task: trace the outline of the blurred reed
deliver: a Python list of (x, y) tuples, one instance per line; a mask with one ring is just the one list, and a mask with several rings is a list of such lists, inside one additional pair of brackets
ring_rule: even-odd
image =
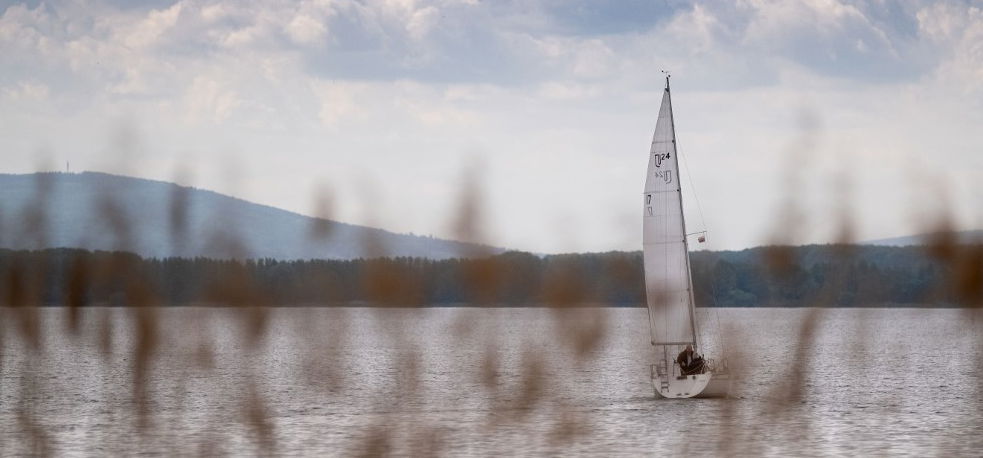
[[(127, 401), (107, 404), (107, 422), (133, 422), (92, 440), (111, 440), (132, 431), (144, 440), (155, 440), (155, 425), (177, 420), (157, 410), (165, 384), (184, 389), (197, 377), (208, 378), (229, 361), (216, 361), (214, 347), (223, 344), (219, 329), (232, 324), (245, 343), (234, 363), (241, 383), (227, 388), (230, 399), (240, 399), (239, 418), (212, 418), (212, 427), (174, 446), (177, 454), (221, 455), (237, 449), (221, 431), (221, 424), (235, 423), (248, 429), (256, 455), (277, 455), (279, 448), (275, 405), (269, 403), (266, 387), (255, 376), (252, 364), (268, 343), (274, 324), (270, 307), (278, 305), (241, 261), (230, 261), (202, 287), (210, 305), (223, 307), (188, 325), (187, 342), (165, 341), (161, 309), (170, 305), (133, 264), (136, 258), (125, 253), (132, 245), (131, 220), (112, 194), (105, 190), (96, 209), (120, 252), (96, 261), (77, 257), (66, 270), (63, 333), (79, 341), (95, 341), (107, 361), (115, 360), (114, 349), (124, 348), (130, 376)], [(358, 288), (377, 311), (374, 324), (387, 339), (394, 382), (374, 386), (350, 371), (352, 334), (362, 332), (343, 307), (327, 316), (310, 314), (291, 323), (282, 323), (307, 350), (287, 386), (299, 385), (317, 390), (328, 400), (355, 389), (372, 389), (380, 415), (345, 446), (346, 454), (365, 456), (405, 455), (430, 456), (445, 454), (450, 439), (444, 428), (425, 419), (407, 422), (403, 413), (418, 403), (437, 402), (427, 397), (426, 359), (412, 331), (389, 317), (394, 308), (427, 306), (419, 278), (407, 278), (390, 263), (380, 261), (388, 256), (387, 246), (367, 230)], [(496, 319), (476, 320), (476, 315), (464, 308), (449, 322), (447, 332), (460, 341), (481, 341), (477, 364), (446, 369), (462, 373), (488, 394), (487, 431), (517, 427), (547, 415), (552, 423), (548, 437), (540, 438), (560, 450), (595, 433), (589, 412), (556, 397), (549, 388), (558, 381), (556, 367), (533, 342), (520, 345), (518, 377), (506, 377), (504, 348), (509, 324)], [(16, 373), (15, 413), (19, 431), (5, 436), (17, 443), (6, 443), (0, 454), (56, 455), (60, 451), (36, 406), (50, 388), (38, 375), (47, 363), (40, 314), (45, 264), (14, 257), (3, 279), (0, 312), (0, 376)], [(606, 312), (582, 265), (553, 258), (537, 295), (551, 311), (553, 340), (570, 351), (575, 365), (589, 366), (611, 332)], [(784, 369), (788, 383), (775, 388), (761, 417), (777, 423), (806, 399), (811, 367), (810, 352), (828, 304), (834, 303), (848, 279), (842, 274), (829, 280), (798, 327), (798, 342), (789, 342), (789, 364)], [(786, 201), (780, 209), (772, 242), (762, 262), (774, 277), (788, 276), (793, 265), (795, 236), (807, 225), (796, 198), (801, 166), (818, 140), (816, 121), (805, 115), (802, 140), (790, 150)], [(983, 306), (983, 245), (960, 243), (943, 217), (926, 246), (927, 254), (954, 268), (947, 288), (955, 292), (961, 306)], [(492, 255), (479, 249), (461, 253), (459, 276), (472, 306), (493, 307), (515, 274)], [(34, 200), (23, 215), (3, 215), (3, 238), (28, 238), (38, 250), (48, 245), (50, 176), (39, 173)], [(450, 226), (455, 238), (480, 247), (487, 242), (481, 190), (474, 167), (463, 174), (459, 205)], [(187, 188), (174, 187), (168, 210), (169, 240), (175, 253), (182, 253), (189, 233)], [(719, 455), (759, 454), (766, 449), (734, 449), (734, 439), (747, 434), (738, 421), (737, 403), (725, 402), (715, 449)], [(332, 193), (324, 186), (313, 198), (314, 221), (307, 235), (317, 240), (329, 237), (334, 229)], [(619, 288), (638, 280), (637, 268), (627, 256), (607, 261), (599, 270)], [(836, 256), (847, 261), (853, 256), (854, 223), (846, 203), (836, 212), (840, 225)], [(186, 343), (185, 357), (192, 372), (158, 373), (163, 347)], [(212, 234), (211, 241), (232, 259), (249, 258), (248, 248), (232, 228)], [(744, 369), (749, 357), (738, 345), (724, 351), (737, 377), (751, 377)], [(111, 288), (122, 292), (112, 304), (90, 304), (87, 293), (91, 288)], [(23, 359), (9, 356), (11, 338), (28, 351)], [(741, 342), (740, 330), (728, 326), (723, 329), (725, 341)], [(795, 441), (814, 433), (805, 422), (794, 437), (780, 438)], [(122, 314), (94, 305), (121, 306)], [(117, 341), (123, 326), (132, 339)], [(842, 178), (840, 189), (850, 189), (849, 178)], [(192, 416), (194, 407), (185, 407), (179, 414)], [(849, 190), (837, 198), (849, 203)], [(851, 344), (867, 347), (862, 340)]]

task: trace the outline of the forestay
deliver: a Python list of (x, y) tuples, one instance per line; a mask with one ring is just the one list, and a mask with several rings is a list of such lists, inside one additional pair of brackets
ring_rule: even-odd
[(643, 239), (644, 261), (647, 301), (653, 345), (695, 343), (696, 333), (692, 307), (691, 282), (681, 195), (670, 94), (667, 80), (650, 152), (643, 200)]

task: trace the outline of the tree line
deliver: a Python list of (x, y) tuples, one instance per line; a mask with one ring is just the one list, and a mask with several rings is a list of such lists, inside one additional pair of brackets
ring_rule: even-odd
[[(573, 306), (583, 305), (644, 306), (644, 276), (640, 251), (537, 256), (526, 252), (510, 252), (483, 258), (436, 260), (420, 258), (397, 258), (281, 261), (270, 259), (228, 260), (202, 258), (145, 259), (131, 253), (58, 249), (34, 251), (0, 250), (0, 302), (4, 305), (174, 305), (197, 304), (252, 305), (345, 305), (355, 303), (396, 306), (483, 305), (519, 306), (538, 305)], [(977, 305), (983, 289), (978, 278), (983, 270), (983, 254), (970, 259), (968, 286), (964, 285), (967, 265), (957, 265), (920, 247), (883, 247), (836, 245), (814, 245), (798, 247), (764, 247), (739, 251), (693, 252), (691, 258), (694, 293), (698, 307), (804, 306), (934, 306)]]

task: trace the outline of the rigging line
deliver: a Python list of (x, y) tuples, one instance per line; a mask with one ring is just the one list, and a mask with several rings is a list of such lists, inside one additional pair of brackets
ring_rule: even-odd
[[(716, 322), (717, 334), (721, 347), (721, 353), (725, 361), (727, 358), (727, 346), (725, 340), (725, 336), (721, 329), (719, 314), (719, 309), (715, 285), (711, 274), (711, 288), (714, 318)], [(707, 252), (712, 254), (711, 247), (712, 241), (707, 241)], [(719, 258), (719, 254), (715, 254), (713, 258)]]
[(690, 169), (685, 154), (680, 155), (678, 147), (675, 150), (676, 156), (682, 158), (683, 165), (686, 170), (688, 184), (690, 185), (693, 196), (696, 203), (701, 220), (701, 225), (703, 226), (704, 232), (707, 232), (707, 227), (704, 216), (701, 203), (695, 188), (695, 185), (691, 177)]
[[(683, 166), (686, 170), (687, 180), (690, 186), (695, 202), (696, 202), (704, 233), (709, 232), (706, 224), (701, 202), (695, 188), (694, 182), (691, 176), (690, 168), (685, 154), (680, 154), (678, 146), (678, 139), (677, 138), (673, 149), (678, 158), (682, 157)], [(713, 302), (713, 314), (716, 325), (717, 336), (720, 343), (722, 352), (726, 359), (726, 347), (720, 325), (715, 285), (711, 274), (711, 298)], [(707, 252), (710, 248), (709, 242), (707, 242)]]
[[(713, 261), (709, 263), (708, 268), (711, 291), (712, 310), (713, 320), (715, 322), (716, 334), (721, 350), (722, 356), (726, 359), (727, 348), (724, 336), (721, 329), (718, 308), (717, 293), (713, 273), (713, 269), (719, 259), (719, 255), (714, 255), (708, 260)], [(713, 253), (712, 248), (712, 241), (706, 240), (706, 253)], [(694, 190), (694, 196), (699, 208), (699, 202), (695, 195), (695, 188)], [(687, 175), (689, 176), (689, 169), (687, 166)], [(707, 233), (705, 225), (703, 231)], [(690, 183), (692, 187), (692, 181), (690, 178)], [(702, 218), (702, 209), (701, 211), (701, 220)]]
[[(713, 316), (716, 323), (717, 338), (718, 338), (723, 357), (726, 361), (727, 346), (724, 340), (724, 335), (721, 330), (718, 310), (717, 295), (712, 267), (717, 264), (712, 262), (710, 270), (711, 299), (713, 303)], [(709, 246), (707, 252), (710, 253)]]
[[(716, 334), (717, 339), (720, 345), (721, 351), (725, 359), (727, 348), (721, 328), (720, 324), (716, 289), (712, 273), (712, 267), (716, 263), (712, 263), (710, 267), (710, 278), (713, 322), (715, 322)], [(686, 170), (687, 178), (693, 194), (694, 199), (697, 205), (704, 234), (708, 232), (700, 201), (691, 177), (690, 168), (686, 159), (686, 155), (680, 155), (677, 147), (676, 153), (678, 157), (682, 157), (683, 165)], [(707, 253), (712, 252), (711, 247), (712, 241), (705, 241)]]

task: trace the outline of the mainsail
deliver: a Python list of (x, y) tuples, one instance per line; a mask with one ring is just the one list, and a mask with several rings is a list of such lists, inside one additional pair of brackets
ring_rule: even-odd
[(679, 171), (669, 87), (667, 79), (649, 157), (648, 169), (643, 198), (643, 238), (644, 264), (647, 300), (653, 345), (669, 345), (696, 344), (696, 324), (694, 318), (689, 260), (683, 211)]

